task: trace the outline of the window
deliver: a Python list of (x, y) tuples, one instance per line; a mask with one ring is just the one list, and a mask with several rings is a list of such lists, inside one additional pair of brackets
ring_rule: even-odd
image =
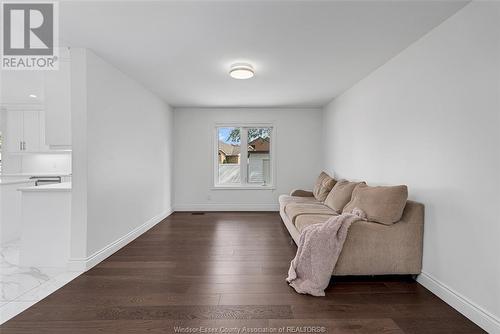
[(272, 125), (260, 125), (222, 126), (216, 126), (215, 136), (216, 141), (215, 168), (214, 183), (215, 187), (237, 187), (250, 188), (273, 187), (274, 175), (273, 171), (274, 167), (272, 156), (273, 154), (272, 144), (274, 129)]

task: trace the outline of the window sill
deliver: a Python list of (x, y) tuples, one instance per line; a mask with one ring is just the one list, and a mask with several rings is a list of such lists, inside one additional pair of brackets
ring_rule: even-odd
[(221, 186), (216, 185), (211, 187), (211, 190), (274, 190), (277, 188), (273, 185), (258, 186), (248, 185), (249, 186), (241, 185), (230, 186), (226, 185), (219, 185)]

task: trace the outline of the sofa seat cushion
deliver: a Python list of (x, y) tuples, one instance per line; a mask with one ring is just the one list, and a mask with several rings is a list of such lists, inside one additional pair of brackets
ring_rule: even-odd
[(290, 220), (294, 223), (296, 218), (301, 215), (308, 214), (333, 215), (337, 214), (334, 211), (325, 205), (320, 203), (290, 203), (285, 206), (285, 213)]
[(280, 195), (279, 198), (279, 203), (284, 205), (291, 203), (315, 203), (319, 204), (322, 203), (318, 201), (313, 197), (305, 197), (286, 195)]
[(360, 184), (353, 190), (351, 201), (344, 207), (343, 212), (351, 212), (355, 208), (359, 208), (365, 212), (369, 221), (376, 222), (386, 225), (390, 225), (395, 223), (401, 219), (407, 200), (408, 194), (407, 185), (391, 186), (380, 186), (372, 187), (365, 184)]
[(279, 198), (280, 211), (284, 212), (287, 205), (291, 203), (315, 203), (320, 204), (319, 200), (318, 202), (314, 197), (302, 197), (286, 195), (280, 195)]
[(320, 223), (324, 223), (325, 222), (332, 217), (332, 215), (316, 214), (302, 214), (304, 215), (297, 216), (294, 224), (300, 234), (304, 228), (308, 226)]

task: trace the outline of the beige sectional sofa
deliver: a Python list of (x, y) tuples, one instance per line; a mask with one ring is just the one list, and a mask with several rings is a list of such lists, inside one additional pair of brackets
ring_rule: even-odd
[[(293, 240), (298, 244), (301, 231), (306, 227), (312, 224), (323, 223), (333, 216), (340, 214), (339, 209), (347, 209), (355, 205), (364, 207), (375, 213), (368, 219), (380, 221), (356, 221), (351, 227), (334, 271), (332, 275), (365, 275), (410, 274), (415, 275), (421, 273), (422, 259), (424, 216), (424, 205), (406, 199), (407, 193), (399, 196), (400, 205), (391, 195), (385, 196), (390, 190), (393, 194), (402, 190), (376, 189), (385, 187), (370, 187), (363, 183), (357, 183), (353, 185), (347, 181), (342, 181), (335, 187), (327, 183), (319, 177), (313, 192), (297, 190), (288, 195), (283, 195), (279, 197), (281, 217)], [(325, 188), (318, 190), (318, 184), (322, 182), (330, 192), (337, 191), (336, 198), (327, 192), (329, 198), (325, 198)], [(341, 198), (339, 194), (344, 185), (342, 195), (346, 198)], [(403, 188), (406, 192), (406, 186), (399, 186)], [(354, 190), (352, 197), (348, 195)], [(396, 206), (400, 206), (400, 212)], [(333, 184), (338, 183), (334, 180)]]

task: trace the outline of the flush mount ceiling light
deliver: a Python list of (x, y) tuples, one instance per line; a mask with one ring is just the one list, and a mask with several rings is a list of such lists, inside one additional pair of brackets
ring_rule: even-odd
[(37, 95), (33, 94), (30, 94), (29, 97), (32, 98), (37, 98)]
[(253, 77), (254, 75), (254, 69), (250, 64), (244, 63), (236, 63), (238, 64), (233, 64), (230, 69), (229, 74), (232, 78), (237, 79), (248, 79)]

